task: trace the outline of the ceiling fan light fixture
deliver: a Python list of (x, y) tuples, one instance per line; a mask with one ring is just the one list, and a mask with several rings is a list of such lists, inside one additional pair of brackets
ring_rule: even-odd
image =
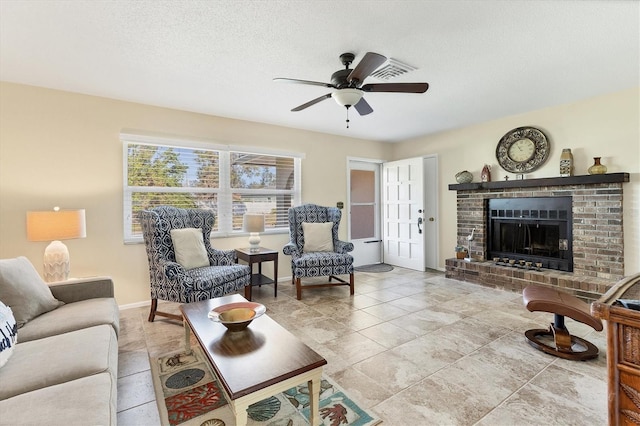
[(357, 104), (363, 96), (364, 94), (363, 90), (352, 88), (346, 88), (342, 89), (337, 89), (332, 95), (332, 96), (338, 104), (345, 107), (349, 107)]

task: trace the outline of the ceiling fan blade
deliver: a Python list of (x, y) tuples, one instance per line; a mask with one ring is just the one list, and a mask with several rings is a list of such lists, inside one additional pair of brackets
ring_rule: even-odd
[(366, 115), (367, 115), (373, 112), (373, 110), (366, 100), (362, 97), (359, 102), (354, 105), (354, 107), (361, 116)]
[(426, 92), (429, 87), (429, 83), (375, 83), (373, 84), (367, 84), (361, 87), (361, 90), (368, 92), (383, 92), (406, 93), (422, 93)]
[(367, 52), (363, 58), (359, 63), (348, 76), (347, 81), (351, 82), (355, 80), (357, 83), (361, 83), (374, 71), (388, 59), (384, 56), (376, 53), (371, 52)]
[(314, 99), (291, 110), (293, 112), (295, 112), (300, 111), (318, 103), (322, 101), (331, 97), (333, 95), (330, 93), (327, 94), (322, 96)]
[(274, 78), (273, 81), (276, 82), (299, 84), (313, 85), (331, 88), (337, 88), (333, 84), (329, 83), (320, 82), (304, 80), (285, 78)]

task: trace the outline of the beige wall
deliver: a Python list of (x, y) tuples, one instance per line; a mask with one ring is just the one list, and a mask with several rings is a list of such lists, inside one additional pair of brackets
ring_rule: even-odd
[[(506, 175), (495, 162), (495, 146), (502, 135), (513, 128), (526, 125), (542, 128), (552, 143), (551, 156), (545, 165), (528, 178), (557, 176), (561, 148), (572, 148), (578, 174), (585, 174), (593, 156), (600, 156), (611, 172), (630, 172), (632, 181), (624, 186), (626, 275), (640, 271), (640, 94), (638, 89), (603, 96), (574, 104), (541, 110), (396, 144), (384, 144), (255, 123), (7, 83), (0, 83), (0, 259), (24, 255), (40, 270), (45, 243), (26, 241), (25, 211), (47, 209), (57, 205), (66, 208), (85, 208), (87, 216), (87, 239), (66, 241), (72, 260), (72, 276), (110, 275), (114, 278), (118, 303), (122, 305), (149, 300), (147, 263), (143, 245), (124, 245), (122, 234), (122, 147), (118, 134), (124, 129), (210, 139), (218, 143), (257, 146), (305, 153), (303, 164), (303, 201), (329, 205), (346, 200), (346, 158), (399, 159), (437, 153), (439, 161), (439, 218), (440, 268), (444, 268), (444, 260), (451, 256), (456, 234), (455, 192), (447, 190), (456, 172), (467, 168), (478, 180), (483, 163), (491, 164), (494, 181)], [(246, 244), (246, 237), (214, 239), (214, 247), (227, 249)], [(262, 237), (262, 245), (279, 249), (288, 241), (287, 234)], [(289, 257), (281, 255), (279, 265), (281, 277), (290, 276)], [(343, 221), (341, 235), (346, 237), (346, 226)]]
[[(302, 184), (303, 202), (313, 202), (323, 205), (334, 205), (339, 201), (346, 202), (346, 158), (354, 156), (381, 159), (390, 157), (390, 144), (385, 144), (186, 112), (14, 84), (0, 83), (0, 259), (24, 255), (41, 271), (42, 256), (47, 243), (26, 241), (25, 216), (27, 210), (45, 210), (57, 205), (63, 208), (86, 208), (87, 239), (65, 241), (71, 253), (71, 276), (111, 275), (115, 281), (117, 301), (120, 305), (149, 300), (147, 262), (143, 244), (123, 245), (122, 190), (123, 186), (122, 147), (119, 137), (121, 130), (126, 129), (210, 139), (225, 144), (257, 146), (306, 153), (302, 165)], [(246, 245), (246, 236), (213, 240), (214, 247), (228, 249)], [(288, 240), (288, 235), (262, 236), (262, 245), (280, 250)], [(279, 265), (280, 277), (290, 276), (289, 257), (281, 254)], [(346, 237), (346, 221), (342, 222), (340, 230), (342, 238)]]
[(474, 175), (474, 181), (478, 181), (484, 164), (490, 164), (493, 180), (502, 180), (506, 174), (513, 180), (515, 175), (507, 173), (496, 163), (495, 152), (497, 143), (506, 132), (517, 127), (530, 126), (541, 128), (551, 142), (551, 156), (541, 168), (530, 174), (526, 178), (555, 177), (559, 175), (559, 158), (563, 148), (571, 148), (574, 157), (575, 175), (585, 175), (595, 156), (600, 156), (610, 172), (630, 172), (630, 182), (623, 185), (624, 196), (623, 205), (624, 213), (625, 275), (640, 272), (640, 87), (590, 99), (577, 103), (544, 109), (416, 139), (395, 145), (392, 159), (400, 159), (437, 153), (439, 160), (439, 234), (440, 254), (439, 265), (443, 268), (445, 259), (451, 257), (456, 241), (456, 192), (448, 190), (448, 185), (455, 182), (455, 173), (466, 169)]

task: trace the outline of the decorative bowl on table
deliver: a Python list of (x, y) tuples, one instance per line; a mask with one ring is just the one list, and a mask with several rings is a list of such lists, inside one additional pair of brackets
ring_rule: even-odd
[(222, 305), (213, 309), (209, 312), (208, 316), (212, 321), (221, 323), (223, 325), (230, 331), (234, 332), (244, 330), (255, 319), (262, 315), (266, 312), (266, 307), (262, 304), (251, 302), (239, 302)]

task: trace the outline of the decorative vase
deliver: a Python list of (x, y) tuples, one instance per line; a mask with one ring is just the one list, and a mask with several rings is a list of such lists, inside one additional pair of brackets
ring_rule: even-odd
[(490, 170), (491, 170), (490, 166), (485, 164), (482, 170), (481, 174), (481, 178), (482, 182), (491, 182), (491, 175)]
[(560, 176), (564, 177), (573, 176), (573, 157), (570, 149), (563, 149), (560, 158)]
[(455, 175), (456, 181), (461, 184), (466, 183), (471, 183), (473, 179), (473, 175), (469, 172), (465, 170), (460, 172)]
[(608, 171), (606, 166), (601, 164), (601, 157), (594, 157), (594, 164), (588, 169), (588, 173), (592, 175), (597, 174), (604, 174)]

